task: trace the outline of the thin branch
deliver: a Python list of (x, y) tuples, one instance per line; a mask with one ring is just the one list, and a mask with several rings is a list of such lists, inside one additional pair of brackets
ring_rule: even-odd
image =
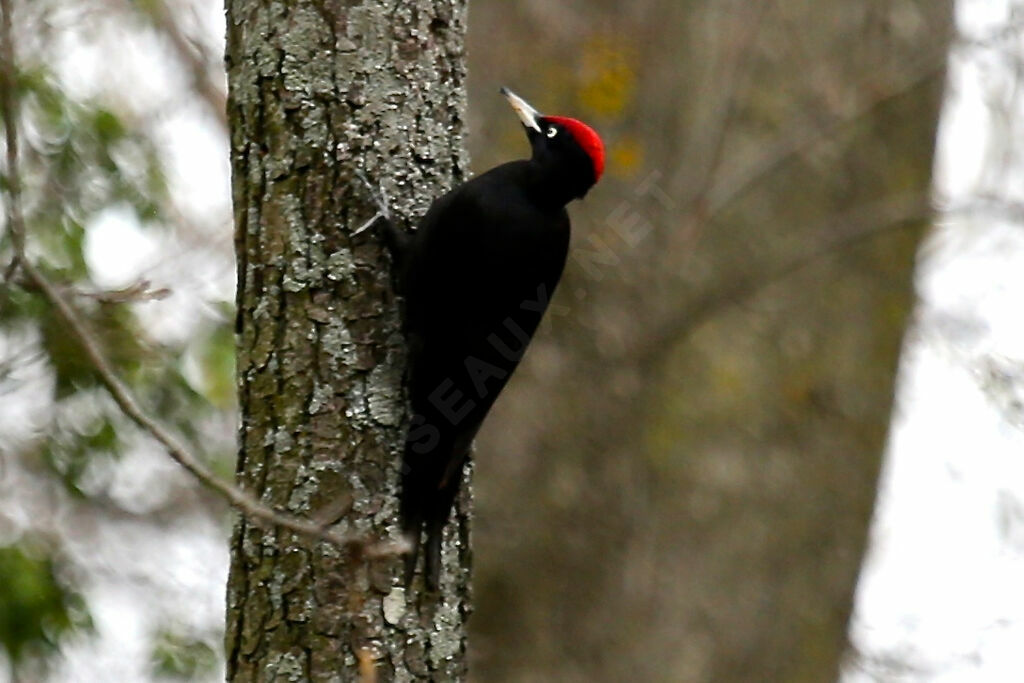
[[(628, 348), (624, 355), (631, 355), (641, 364), (657, 363), (664, 352), (707, 320), (729, 306), (747, 300), (763, 288), (820, 258), (884, 231), (903, 227), (909, 219), (926, 217), (930, 211), (928, 196), (898, 198), (874, 205), (866, 223), (863, 216), (842, 220), (825, 242), (810, 247), (774, 269), (752, 275), (740, 275), (711, 288), (656, 327), (655, 331), (638, 344)], [(710, 223), (747, 191), (800, 154), (843, 127), (862, 119), (891, 101), (905, 95), (942, 72), (945, 67), (945, 53), (924, 54), (912, 64), (902, 82), (878, 97), (867, 100), (851, 111), (823, 126), (795, 126), (790, 133), (768, 148), (755, 160), (730, 177), (715, 179), (707, 193), (705, 211), (698, 219)]]
[(116, 290), (97, 290), (91, 291), (71, 290), (78, 296), (90, 298), (103, 303), (114, 304), (159, 300), (166, 298), (171, 294), (171, 290), (166, 287), (152, 288), (150, 281), (145, 279), (140, 279), (130, 285)]
[(155, 29), (165, 35), (191, 77), (195, 90), (214, 115), (221, 128), (226, 132), (228, 127), (226, 114), (227, 98), (223, 89), (210, 78), (209, 66), (197, 44), (186, 35), (164, 0), (156, 0), (145, 4), (121, 0), (128, 10), (141, 12), (151, 21)]
[(6, 216), (15, 251), (15, 258), (25, 276), (50, 303), (64, 320), (72, 337), (80, 344), (101, 382), (124, 414), (163, 446), (171, 458), (203, 484), (220, 495), (247, 518), (257, 524), (284, 529), (312, 539), (337, 545), (363, 557), (377, 557), (399, 554), (408, 550), (402, 542), (374, 542), (364, 538), (342, 535), (329, 531), (326, 526), (279, 513), (263, 505), (242, 489), (220, 479), (163, 425), (144, 410), (128, 388), (120, 379), (103, 352), (97, 339), (62, 293), (26, 256), (25, 245), (26, 232), (20, 205), (20, 178), (18, 165), (15, 90), (15, 64), (11, 25), (11, 0), (0, 0), (0, 8), (3, 14), (0, 35), (3, 45), (3, 86), (0, 90), (0, 104), (6, 132), (8, 197)]
[[(122, 288), (106, 290), (98, 289), (80, 289), (68, 284), (53, 282), (54, 287), (73, 298), (85, 298), (108, 304), (119, 304), (152, 301), (164, 299), (171, 295), (172, 291), (169, 287), (161, 287), (153, 288), (151, 282), (146, 279), (140, 279), (135, 282)], [(23, 277), (11, 279), (10, 282), (25, 291), (40, 291), (34, 282)], [(16, 256), (13, 263), (20, 264), (19, 260)]]
[(57, 310), (66, 323), (72, 335), (81, 346), (103, 385), (126, 416), (160, 443), (174, 460), (203, 484), (219, 494), (251, 521), (285, 529), (316, 540), (325, 541), (371, 557), (404, 553), (404, 546), (399, 543), (374, 543), (362, 537), (345, 536), (329, 531), (322, 525), (279, 513), (261, 504), (243, 490), (217, 477), (164, 426), (144, 411), (128, 388), (118, 377), (103, 353), (95, 337), (57, 288), (32, 264), (19, 254), (22, 269), (44, 296)]
[(934, 77), (944, 73), (946, 57), (945, 51), (922, 55), (909, 70), (904, 80), (877, 97), (866, 100), (850, 111), (822, 126), (807, 125), (802, 123), (793, 127), (788, 134), (770, 146), (756, 159), (728, 177), (715, 182), (708, 193), (706, 219), (711, 220), (727, 208), (733, 201), (774, 171), (780, 168), (798, 155), (842, 128), (862, 119), (886, 104), (908, 93)]
[(736, 118), (738, 96), (749, 75), (754, 56), (753, 44), (765, 22), (764, 15), (773, 2), (769, 0), (764, 0), (755, 4), (751, 15), (740, 14), (741, 23), (746, 25), (738, 40), (733, 41), (734, 47), (727, 57), (723, 76), (718, 79), (716, 90), (721, 93), (709, 126), (711, 130), (702, 129), (701, 139), (709, 142), (706, 147), (710, 150), (703, 174), (686, 203), (696, 215), (702, 216), (707, 208), (705, 204), (708, 194), (714, 186), (724, 158), (724, 152), (730, 129)]
[(625, 354), (641, 365), (655, 364), (682, 339), (716, 314), (750, 299), (767, 287), (827, 256), (885, 233), (908, 227), (915, 221), (928, 217), (931, 212), (930, 199), (925, 193), (901, 196), (877, 202), (841, 218), (822, 230), (827, 236), (774, 266), (770, 266), (757, 273), (748, 275), (734, 275), (695, 299), (662, 323), (639, 344), (628, 349)]
[[(801, 121), (792, 126), (751, 160), (735, 171), (726, 173), (720, 160), (715, 173), (706, 178), (710, 184), (702, 188), (697, 202), (690, 202), (691, 210), (684, 215), (687, 222), (676, 231), (688, 242), (681, 256), (684, 261), (693, 254), (697, 240), (706, 226), (714, 222), (740, 198), (776, 171), (836, 133), (862, 120), (894, 100), (907, 94), (944, 72), (946, 61), (945, 49), (922, 53), (903, 67), (900, 78), (884, 91), (859, 103), (853, 108), (822, 124), (815, 125)], [(870, 80), (866, 78), (861, 90), (868, 91)]]
[(341, 546), (369, 557), (399, 554), (405, 550), (400, 543), (374, 543), (362, 537), (345, 536), (329, 531), (322, 525), (279, 513), (261, 504), (241, 489), (217, 477), (162, 424), (143, 410), (128, 388), (117, 376), (92, 333), (56, 287), (32, 264), (19, 254), (22, 269), (59, 313), (66, 323), (72, 335), (81, 346), (104, 386), (125, 415), (160, 443), (171, 457), (203, 484), (219, 494), (249, 519), (257, 523), (261, 522), (297, 533), (307, 537)]
[(685, 203), (688, 221), (680, 235), (682, 239), (682, 257), (684, 262), (692, 257), (707, 225), (708, 199), (717, 182), (725, 157), (726, 144), (738, 111), (737, 102), (740, 91), (748, 79), (755, 56), (754, 44), (764, 23), (764, 16), (770, 6), (774, 5), (773, 0), (763, 0), (754, 6), (751, 17), (744, 13), (739, 15), (746, 26), (727, 58), (723, 74), (717, 89), (721, 94), (707, 130), (702, 130), (701, 139), (707, 141), (708, 160), (694, 190), (688, 193)]

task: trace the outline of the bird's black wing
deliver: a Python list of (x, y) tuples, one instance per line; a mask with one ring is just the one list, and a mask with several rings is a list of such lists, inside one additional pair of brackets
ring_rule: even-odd
[[(510, 184), (492, 176), (506, 167), (499, 167), (439, 199), (422, 221), (410, 249), (411, 257), (405, 272), (405, 328), (410, 350), (408, 382), (414, 421), (407, 439), (403, 461), (401, 504), (404, 532), (416, 538), (425, 524), (427, 532), (425, 574), (429, 585), (435, 585), (439, 573), (441, 534), (458, 491), (462, 468), (478, 428), (516, 367), (540, 320), (561, 274), (568, 245), (569, 224), (564, 210), (550, 215), (536, 213), (529, 204), (506, 192)], [(410, 556), (406, 580), (415, 567), (416, 555)]]

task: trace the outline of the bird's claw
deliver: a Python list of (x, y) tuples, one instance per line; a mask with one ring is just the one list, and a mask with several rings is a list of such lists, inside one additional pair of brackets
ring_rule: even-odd
[(351, 233), (354, 236), (358, 235), (372, 227), (381, 218), (387, 219), (388, 217), (379, 210), (374, 216), (357, 228)]
[[(387, 219), (391, 219), (391, 214), (386, 190), (382, 184), (376, 188), (372, 185), (362, 169), (356, 169), (355, 174), (363, 183), (366, 187), (373, 201), (376, 205), (378, 209), (378, 216), (382, 216)], [(370, 222), (376, 219), (376, 215)]]
[(356, 169), (355, 174), (363, 183), (366, 187), (372, 199), (378, 210), (372, 217), (352, 232), (353, 236), (358, 235), (372, 227), (381, 218), (390, 221), (391, 217), (388, 199), (384, 186), (382, 185), (376, 188), (372, 185), (362, 169)]

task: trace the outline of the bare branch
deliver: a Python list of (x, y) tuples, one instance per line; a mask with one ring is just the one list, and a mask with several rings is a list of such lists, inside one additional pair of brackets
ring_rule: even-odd
[(778, 264), (752, 274), (733, 274), (724, 278), (720, 284), (710, 286), (708, 291), (697, 297), (682, 309), (662, 323), (639, 344), (628, 349), (627, 354), (643, 365), (656, 363), (679, 341), (715, 315), (728, 308), (748, 300), (768, 286), (825, 257), (884, 233), (908, 227), (912, 221), (927, 218), (931, 212), (930, 200), (927, 195), (915, 194), (895, 197), (877, 202), (846, 215), (817, 231), (826, 236)]
[(944, 72), (946, 54), (942, 51), (923, 55), (908, 70), (903, 80), (876, 97), (868, 99), (850, 111), (823, 126), (810, 126), (801, 121), (774, 144), (770, 146), (756, 159), (731, 176), (714, 183), (708, 193), (706, 210), (708, 220), (718, 215), (736, 199), (771, 173), (834, 132), (865, 117), (882, 106), (918, 87), (930, 79)]
[(129, 285), (116, 290), (74, 291), (76, 295), (93, 299), (105, 303), (122, 303), (159, 300), (168, 297), (172, 291), (166, 287), (152, 288), (150, 280), (141, 279)]
[(7, 188), (6, 217), (19, 267), (26, 277), (50, 303), (64, 320), (70, 333), (82, 348), (101, 382), (124, 414), (163, 446), (171, 458), (203, 484), (220, 495), (255, 524), (283, 529), (311, 539), (331, 543), (363, 557), (373, 558), (406, 552), (406, 544), (399, 542), (375, 542), (365, 538), (342, 535), (329, 531), (326, 526), (277, 512), (263, 505), (242, 489), (220, 479), (167, 428), (143, 409), (127, 386), (119, 378), (102, 350), (96, 337), (59, 289), (26, 257), (25, 246), (26, 231), (20, 206), (20, 177), (18, 165), (15, 90), (13, 86), (16, 76), (11, 23), (11, 0), (0, 0), (0, 9), (3, 13), (0, 35), (3, 45), (3, 86), (0, 90), (0, 103), (5, 129), (7, 152)]
[(227, 121), (226, 110), (227, 100), (225, 90), (211, 79), (207, 62), (198, 45), (186, 35), (164, 0), (156, 0), (146, 3), (140, 3), (121, 0), (128, 10), (142, 12), (157, 30), (167, 37), (172, 47), (191, 76), (195, 90), (214, 115), (222, 130), (227, 131)]
[(18, 257), (24, 272), (65, 321), (72, 335), (81, 346), (103, 385), (126, 416), (160, 443), (171, 457), (203, 484), (219, 494), (254, 523), (279, 527), (313, 539), (328, 542), (369, 557), (399, 554), (406, 551), (402, 543), (376, 543), (360, 537), (345, 536), (329, 531), (325, 526), (276, 512), (258, 502), (242, 489), (218, 478), (199, 458), (194, 455), (162, 424), (143, 410), (126, 385), (119, 379), (100, 348), (97, 340), (58, 289), (32, 264), (19, 252)]
[(724, 151), (731, 127), (735, 120), (739, 93), (749, 74), (754, 54), (753, 45), (764, 22), (764, 14), (774, 2), (766, 0), (755, 4), (751, 14), (738, 13), (734, 22), (741, 25), (730, 27), (741, 32), (740, 37), (734, 41), (732, 51), (728, 54), (724, 70), (717, 89), (721, 94), (713, 114), (710, 118), (710, 130), (701, 130), (701, 139), (707, 141), (710, 152), (703, 174), (687, 202), (693, 212), (699, 216), (703, 215), (706, 209), (705, 204), (708, 194), (714, 186), (724, 158)]
[[(105, 304), (117, 304), (161, 300), (171, 295), (172, 289), (165, 287), (153, 288), (151, 281), (144, 279), (140, 279), (126, 287), (108, 290), (96, 289), (87, 290), (77, 288), (69, 284), (57, 283), (51, 283), (59, 290), (73, 297), (79, 297), (91, 299)], [(14, 278), (9, 281), (26, 291), (41, 291), (34, 281), (24, 278)], [(19, 260), (16, 256), (12, 263), (19, 264)]]
[(774, 2), (770, 0), (755, 3), (752, 16), (745, 13), (738, 14), (736, 20), (741, 26), (732, 28), (742, 32), (727, 57), (721, 84), (718, 89), (722, 93), (710, 119), (709, 130), (702, 131), (701, 140), (707, 140), (708, 160), (698, 182), (685, 201), (689, 219), (682, 232), (683, 260), (688, 259), (694, 252), (708, 223), (707, 216), (709, 195), (716, 186), (725, 156), (726, 143), (737, 113), (738, 96), (749, 75), (754, 55), (753, 45), (764, 22), (764, 15)]

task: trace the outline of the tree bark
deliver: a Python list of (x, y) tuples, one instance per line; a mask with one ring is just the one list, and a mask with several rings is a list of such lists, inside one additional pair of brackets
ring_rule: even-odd
[[(373, 232), (351, 233), (377, 211), (370, 192), (356, 176), (357, 169), (386, 190), (393, 214), (406, 221), (422, 214), (432, 199), (466, 175), (468, 163), (463, 141), (465, 109), (465, 0), (423, 0), (352, 3), (333, 0), (227, 0), (227, 61), (238, 285), (238, 383), (241, 417), (237, 481), (266, 504), (295, 515), (334, 522), (338, 533), (397, 537), (396, 494), (405, 409), (402, 382), (404, 351), (385, 251)], [(465, 676), (465, 624), (469, 611), (469, 489), (466, 485), (446, 537), (441, 595), (435, 600), (397, 590), (400, 560), (393, 557), (365, 562), (336, 547), (236, 521), (227, 594), (227, 664), (229, 681), (369, 679), (371, 666), (378, 680), (459, 680)]]

